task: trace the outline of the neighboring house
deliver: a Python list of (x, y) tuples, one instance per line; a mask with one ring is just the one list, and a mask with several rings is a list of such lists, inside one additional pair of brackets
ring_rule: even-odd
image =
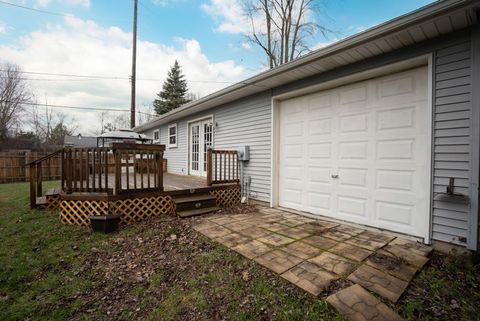
[(299, 59), (270, 70), (183, 106), (134, 129), (167, 146), (165, 155), (170, 173), (205, 175), (205, 152), (210, 145), (215, 149), (233, 149), (243, 145), (250, 145), (250, 161), (244, 166), (244, 174), (251, 177), (250, 196), (271, 205), (385, 229), (421, 238), (427, 243), (435, 240), (458, 244), (475, 251), (478, 246), (479, 213), (478, 208), (480, 92), (480, 28), (478, 24), (480, 1), (448, 1), (440, 1), (315, 51)]
[(98, 138), (94, 137), (83, 136), (79, 134), (80, 135), (65, 135), (64, 138), (64, 146), (67, 147), (76, 147), (80, 148), (97, 147), (97, 139)]

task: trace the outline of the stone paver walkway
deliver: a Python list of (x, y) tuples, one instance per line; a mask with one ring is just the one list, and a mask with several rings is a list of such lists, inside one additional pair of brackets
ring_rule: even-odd
[(314, 295), (321, 295), (331, 282), (340, 278), (349, 280), (356, 284), (329, 296), (327, 301), (349, 320), (402, 320), (396, 313), (372, 295), (369, 290), (392, 302), (396, 302), (400, 297), (418, 270), (428, 262), (428, 256), (432, 251), (431, 247), (387, 234), (319, 219), (314, 219), (275, 209), (260, 207), (257, 213), (246, 214), (216, 215), (197, 219), (194, 226), (197, 231), (271, 270), (302, 289)]

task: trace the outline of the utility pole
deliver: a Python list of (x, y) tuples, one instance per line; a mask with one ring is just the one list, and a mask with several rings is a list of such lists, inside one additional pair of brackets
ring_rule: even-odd
[(135, 127), (135, 121), (136, 105), (135, 101), (136, 91), (135, 87), (136, 85), (136, 58), (137, 36), (137, 18), (138, 4), (138, 0), (134, 0), (134, 10), (133, 31), (133, 35), (132, 58), (132, 63), (131, 86), (131, 103), (130, 124), (131, 128)]

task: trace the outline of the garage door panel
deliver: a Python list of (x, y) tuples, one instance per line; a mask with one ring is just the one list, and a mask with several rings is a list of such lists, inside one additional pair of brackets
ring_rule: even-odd
[(337, 210), (340, 215), (347, 216), (355, 216), (356, 218), (360, 218), (364, 220), (368, 219), (367, 210), (367, 199), (358, 198), (347, 195), (339, 195), (337, 198)]
[(367, 188), (367, 180), (368, 168), (339, 168), (338, 171), (339, 178), (338, 179), (338, 185), (344, 187)]
[(381, 140), (376, 142), (377, 159), (380, 160), (397, 161), (414, 160), (415, 151), (414, 147), (415, 139), (393, 139), (389, 140)]
[(359, 113), (347, 115), (341, 115), (339, 118), (339, 134), (348, 133), (362, 133), (366, 134), (368, 126), (368, 113)]
[(390, 191), (399, 191), (403, 192), (407, 191), (412, 191), (414, 188), (414, 184), (415, 176), (414, 178), (415, 171), (411, 170), (396, 170), (383, 169), (381, 170), (377, 170), (376, 173), (375, 187), (377, 191), (381, 190)]
[(340, 105), (358, 104), (367, 102), (368, 94), (368, 83), (364, 83), (366, 84), (358, 85), (359, 84), (344, 87), (339, 89), (340, 93), (339, 97), (339, 101)]
[(284, 157), (284, 161), (288, 163), (289, 163), (290, 160), (296, 160), (303, 159), (304, 155), (304, 146), (302, 145), (289, 143), (284, 145), (281, 152)]
[(397, 203), (386, 201), (375, 201), (375, 219), (384, 223), (382, 226), (388, 226), (392, 229), (398, 230), (399, 229), (398, 225), (403, 225), (410, 230), (413, 223), (413, 215), (415, 206), (410, 205), (406, 204)]
[(311, 143), (307, 144), (307, 148), (306, 148), (309, 160), (319, 160), (330, 159), (332, 156), (332, 143), (328, 142), (328, 143), (324, 142), (326, 143)]
[(331, 118), (324, 118), (320, 119), (314, 119), (309, 121), (308, 124), (308, 132), (309, 136), (322, 135), (331, 135), (332, 133), (332, 123), (333, 119)]
[(324, 212), (325, 214), (323, 215), (327, 215), (330, 213), (331, 209), (331, 194), (327, 191), (326, 193), (316, 192), (311, 192), (307, 193), (307, 209), (312, 212), (315, 213), (320, 213)]
[(415, 128), (416, 106), (404, 106), (395, 108), (392, 109), (380, 110), (376, 112), (376, 130), (381, 133), (388, 132), (394, 130), (411, 130)]
[(339, 160), (348, 160), (352, 159), (359, 160), (367, 160), (368, 141), (344, 141), (339, 143)]
[(317, 183), (330, 184), (332, 183), (331, 174), (331, 168), (329, 167), (320, 167), (310, 166), (307, 168), (308, 176), (309, 174), (308, 181), (311, 183)]
[(295, 121), (293, 122), (286, 122), (284, 127), (283, 130), (283, 134), (285, 138), (289, 138), (302, 137), (304, 136), (304, 122), (302, 121)]
[[(429, 215), (430, 181), (430, 150), (425, 146), (430, 146), (431, 116), (427, 107), (427, 68), (423, 67), (380, 78), (372, 79), (286, 101), (280, 102), (280, 138), (279, 205), (290, 208), (418, 236), (425, 236), (428, 231), (425, 215)], [(436, 178), (437, 185), (448, 184)], [(458, 186), (464, 182), (459, 179)]]

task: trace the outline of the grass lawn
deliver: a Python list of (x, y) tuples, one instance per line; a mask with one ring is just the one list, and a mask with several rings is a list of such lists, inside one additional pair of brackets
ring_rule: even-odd
[[(24, 183), (0, 185), (0, 320), (261, 320), (342, 320), (323, 300), (308, 294), (256, 264), (198, 234), (190, 228), (190, 221), (167, 217), (123, 228), (117, 233), (110, 235), (94, 234), (87, 228), (60, 225), (56, 212), (32, 210), (28, 208), (28, 185)], [(472, 320), (480, 318), (480, 274), (479, 269), (435, 253), (430, 263), (416, 278), (394, 309), (408, 320)]]

